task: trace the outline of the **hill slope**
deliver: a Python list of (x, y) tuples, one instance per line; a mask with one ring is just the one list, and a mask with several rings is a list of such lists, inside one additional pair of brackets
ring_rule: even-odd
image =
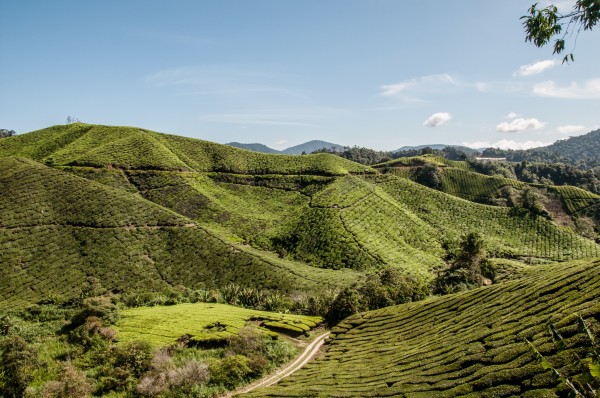
[[(349, 397), (354, 396), (454, 397), (555, 396), (556, 390), (566, 397), (568, 390), (554, 375), (552, 370), (544, 368), (524, 339), (529, 340), (546, 358), (549, 363), (568, 377), (578, 372), (576, 355), (584, 359), (591, 343), (578, 325), (578, 314), (584, 318), (596, 336), (600, 333), (600, 284), (599, 261), (573, 263), (539, 269), (522, 279), (464, 293), (368, 312), (350, 317), (333, 329), (334, 336), (324, 356), (273, 387), (253, 392), (250, 396), (294, 397), (321, 396)], [(547, 327), (551, 323), (562, 337), (563, 350), (553, 340)]]
[[(294, 286), (315, 287), (318, 279), (331, 286), (343, 284), (358, 274), (322, 270), (348, 268), (363, 271), (384, 266), (398, 267), (426, 281), (434, 277), (431, 271), (444, 266), (445, 244), (469, 232), (479, 232), (486, 237), (487, 252), (493, 257), (551, 262), (600, 256), (600, 246), (544, 218), (528, 212), (513, 212), (509, 208), (472, 203), (391, 174), (380, 175), (374, 170), (329, 154), (298, 156), (260, 154), (200, 140), (172, 136), (129, 127), (73, 125), (55, 127), (0, 141), (0, 157), (18, 155), (45, 162), (50, 168), (29, 160), (3, 160), (4, 206), (0, 218), (7, 228), (0, 243), (11, 249), (1, 254), (17, 276), (24, 258), (27, 267), (35, 266), (39, 275), (56, 266), (80, 268), (79, 275), (91, 273), (85, 270), (133, 264), (126, 272), (138, 272), (115, 282), (106, 270), (107, 287), (121, 289), (130, 285), (158, 288), (165, 283), (217, 287), (232, 281), (287, 290)], [(406, 158), (382, 165), (384, 170), (416, 165), (424, 159)], [(468, 164), (429, 157), (443, 166), (468, 169)], [(38, 298), (50, 289), (49, 284), (22, 297)], [(21, 294), (17, 278), (12, 291), (6, 290), (5, 297)], [(571, 202), (574, 207), (582, 205), (576, 191)], [(239, 271), (250, 255), (253, 267)], [(158, 273), (143, 275), (155, 266), (162, 270)], [(47, 235), (54, 243), (43, 246)], [(30, 243), (24, 238), (30, 233), (34, 237)], [(490, 194), (483, 187), (478, 194)], [(220, 266), (232, 272), (218, 272)], [(75, 278), (63, 284), (73, 286)], [(55, 250), (47, 257), (45, 250)]]
[(0, 157), (15, 156), (27, 157), (50, 165), (103, 167), (108, 166), (126, 169), (188, 171), (206, 172), (211, 171), (256, 174), (299, 174), (342, 175), (352, 172), (360, 173), (365, 172), (366, 167), (329, 154), (320, 154), (304, 156), (275, 155), (258, 153), (196, 139), (157, 133), (147, 130), (131, 127), (116, 127), (77, 123), (69, 125), (56, 126), (26, 134), (0, 140)]
[(322, 287), (339, 285), (353, 277), (349, 274), (315, 269), (302, 264), (281, 260), (272, 255), (237, 246), (227, 242), (216, 234), (196, 224), (189, 219), (130, 193), (112, 188), (47, 167), (27, 159), (7, 158), (0, 160), (0, 271), (0, 306), (4, 308), (19, 306), (46, 298), (59, 296), (66, 299), (76, 297), (88, 277), (98, 278), (105, 290), (128, 290), (135, 289), (158, 290), (179, 284), (192, 288), (214, 288), (233, 282), (243, 285), (291, 291), (298, 289), (311, 291)]
[(569, 138), (565, 140), (560, 140), (548, 146), (540, 148), (536, 148), (537, 151), (542, 151), (551, 153), (555, 153), (574, 162), (581, 160), (585, 160), (600, 161), (600, 130), (596, 130), (586, 134)]

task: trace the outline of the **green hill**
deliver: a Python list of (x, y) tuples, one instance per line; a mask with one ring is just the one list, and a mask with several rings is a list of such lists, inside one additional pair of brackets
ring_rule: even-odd
[(541, 397), (567, 396), (569, 390), (548, 367), (540, 361), (526, 339), (545, 357), (546, 363), (568, 378), (581, 372), (577, 365), (588, 366), (584, 361), (592, 344), (579, 322), (579, 315), (584, 319), (591, 332), (597, 336), (600, 330), (600, 305), (598, 301), (600, 294), (600, 261), (589, 261), (537, 268), (520, 279), (472, 291), (354, 315), (334, 328), (330, 344), (323, 356), (273, 387), (256, 391), (248, 396), (295, 397), (323, 396), (346, 397), (387, 397), (392, 396), (415, 397), (506, 397), (510, 396)]
[[(286, 291), (341, 286), (362, 274), (336, 271), (349, 268), (363, 272), (384, 266), (398, 267), (426, 281), (434, 277), (432, 271), (444, 266), (445, 244), (469, 232), (479, 232), (485, 237), (488, 254), (497, 258), (551, 262), (600, 256), (599, 245), (552, 221), (529, 212), (514, 212), (511, 208), (479, 204), (459, 198), (490, 196), (507, 181), (487, 177), (468, 171), (468, 164), (432, 157), (398, 159), (378, 167), (387, 174), (329, 154), (294, 156), (261, 154), (195, 139), (162, 134), (136, 128), (74, 124), (59, 126), (0, 140), (2, 175), (0, 260), (7, 273), (0, 291), (3, 300), (33, 301), (50, 294), (69, 296), (81, 280), (91, 276), (99, 277), (106, 289), (120, 290), (142, 287), (155, 290), (163, 286), (218, 287), (231, 282)], [(443, 184), (453, 196), (394, 175), (394, 171), (417, 167), (429, 162), (437, 162), (444, 171)], [(582, 190), (559, 189), (575, 210), (597, 200)], [(48, 277), (60, 273), (61, 281), (53, 286)]]
[(319, 154), (307, 156), (275, 155), (258, 153), (196, 139), (163, 134), (132, 127), (116, 127), (77, 123), (69, 125), (56, 126), (26, 134), (0, 140), (0, 157), (13, 156), (27, 157), (50, 165), (67, 166), (115, 167), (125, 169), (147, 170), (199, 171), (204, 172), (210, 171), (254, 174), (300, 174), (339, 175), (368, 172), (369, 168), (329, 154)]
[(105, 290), (121, 291), (135, 289), (158, 290), (180, 284), (192, 288), (215, 288), (233, 282), (243, 285), (287, 291), (301, 290), (312, 291), (349, 283), (353, 276), (347, 273), (334, 273), (279, 259), (274, 255), (262, 253), (227, 242), (217, 234), (172, 211), (125, 191), (112, 188), (21, 158), (0, 158), (0, 256), (0, 306), (4, 308), (16, 307), (50, 297), (68, 299), (78, 295), (88, 277), (98, 278)]

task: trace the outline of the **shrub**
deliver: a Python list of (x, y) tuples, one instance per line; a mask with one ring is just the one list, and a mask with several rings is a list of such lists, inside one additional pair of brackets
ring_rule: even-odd
[(209, 368), (211, 380), (213, 384), (220, 384), (230, 389), (233, 389), (244, 381), (253, 373), (249, 365), (250, 360), (245, 356), (237, 354), (226, 357), (220, 361), (211, 364)]
[(18, 336), (12, 336), (0, 342), (0, 396), (8, 398), (17, 398), (22, 396), (28, 385), (33, 379), (33, 372), (38, 366), (38, 356), (36, 351), (26, 343), (24, 339)]
[(84, 373), (74, 367), (71, 362), (67, 362), (62, 367), (58, 381), (46, 382), (42, 391), (42, 396), (45, 398), (82, 398), (88, 396), (93, 390), (92, 385), (86, 377)]
[(449, 268), (440, 272), (433, 282), (432, 287), (433, 292), (437, 294), (447, 294), (482, 286), (486, 278), (493, 282), (495, 275), (495, 268), (492, 263), (487, 260), (485, 250), (483, 237), (478, 233), (472, 232), (463, 236), (457, 248), (450, 244), (446, 244), (446, 248), (448, 253), (446, 258), (450, 263)]
[(329, 324), (336, 324), (345, 318), (362, 310), (363, 309), (360, 302), (360, 296), (355, 287), (349, 287), (342, 291), (333, 302), (325, 317)]

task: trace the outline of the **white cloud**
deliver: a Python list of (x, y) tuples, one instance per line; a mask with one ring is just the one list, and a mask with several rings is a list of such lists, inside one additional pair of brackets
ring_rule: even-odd
[(600, 79), (591, 79), (581, 85), (577, 82), (573, 82), (568, 86), (562, 87), (558, 86), (554, 81), (547, 81), (535, 85), (533, 89), (533, 93), (540, 96), (556, 98), (571, 99), (596, 99), (600, 98)]
[(509, 133), (513, 133), (520, 132), (531, 129), (538, 129), (542, 128), (547, 124), (544, 122), (542, 122), (535, 118), (526, 119), (522, 118), (516, 118), (509, 122), (505, 122), (501, 123), (496, 126), (496, 130), (500, 132)]
[(519, 115), (514, 112), (510, 112), (506, 117), (508, 119), (514, 119)]
[(559, 61), (553, 60), (543, 60), (545, 61), (540, 61), (530, 64), (520, 66), (519, 70), (513, 73), (513, 76), (528, 76), (538, 74), (543, 72), (557, 65)]
[(414, 98), (416, 92), (438, 92), (452, 86), (460, 86), (460, 83), (453, 77), (448, 74), (437, 74), (433, 75), (429, 75), (414, 79), (405, 80), (394, 84), (382, 85), (380, 95), (388, 97), (398, 97), (410, 101), (418, 101), (418, 99)]
[(582, 125), (563, 125), (565, 126), (561, 126), (557, 127), (557, 131), (558, 133), (567, 135), (568, 134), (580, 133), (585, 131), (586, 127)]
[(398, 83), (389, 85), (385, 85), (381, 86), (382, 91), (381, 94), (383, 96), (394, 96), (403, 92), (412, 87), (416, 86), (416, 81), (406, 81)]
[(428, 118), (428, 119), (423, 122), (423, 126), (436, 127), (444, 124), (449, 121), (452, 117), (451, 113), (445, 112), (441, 112), (439, 113), (435, 113)]
[(529, 149), (539, 147), (546, 146), (552, 144), (549, 142), (545, 142), (529, 140), (520, 142), (512, 140), (504, 139), (493, 143), (489, 141), (465, 142), (462, 145), (473, 148), (493, 148), (521, 150)]

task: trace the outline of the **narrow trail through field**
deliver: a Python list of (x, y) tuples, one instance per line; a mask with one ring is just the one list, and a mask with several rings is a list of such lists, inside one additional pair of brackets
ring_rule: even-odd
[(289, 365), (275, 373), (257, 381), (239, 390), (229, 393), (223, 397), (227, 398), (244, 394), (259, 388), (270, 386), (278, 382), (282, 379), (290, 375), (304, 366), (314, 357), (323, 344), (325, 340), (329, 335), (329, 332), (325, 332), (317, 337), (308, 345), (300, 356)]

